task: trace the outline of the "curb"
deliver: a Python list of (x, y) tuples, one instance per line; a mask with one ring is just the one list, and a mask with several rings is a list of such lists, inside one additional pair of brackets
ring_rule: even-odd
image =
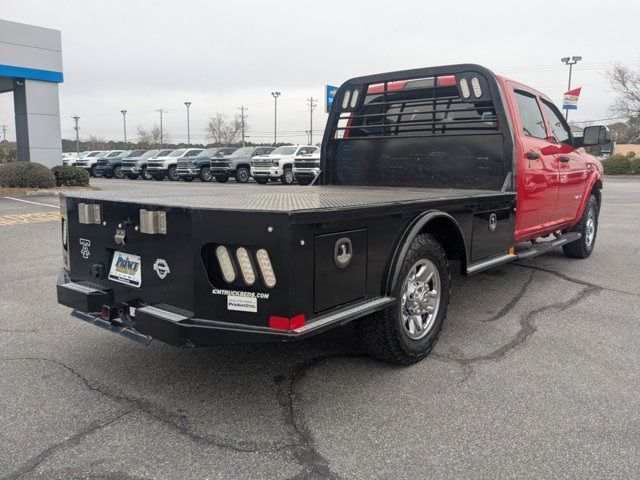
[(57, 196), (64, 193), (79, 191), (91, 191), (100, 190), (98, 187), (66, 187), (45, 189), (23, 188), (0, 188), (0, 195), (36, 196)]

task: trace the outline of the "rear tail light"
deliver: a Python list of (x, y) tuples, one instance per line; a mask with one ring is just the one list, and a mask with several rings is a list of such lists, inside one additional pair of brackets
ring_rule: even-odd
[(250, 257), (245, 247), (239, 247), (236, 251), (236, 256), (244, 282), (250, 286), (254, 284), (256, 279), (253, 267), (251, 261)]
[(460, 80), (460, 87), (461, 93), (463, 98), (468, 99), (471, 95), (470, 89), (467, 80), (464, 78)]
[(274, 271), (267, 250), (263, 249), (260, 249), (256, 252), (256, 256), (258, 263), (262, 276), (264, 282), (267, 287), (271, 288), (275, 287), (276, 283), (276, 279)]
[(456, 84), (456, 77), (453, 75), (449, 75), (445, 76), (441, 76), (437, 77), (437, 86), (440, 87), (448, 87), (455, 86)]
[(216, 255), (224, 280), (228, 283), (232, 283), (235, 279), (236, 276), (232, 261), (228, 251), (226, 247), (222, 246), (218, 246), (216, 249)]
[(476, 76), (471, 79), (471, 83), (474, 95), (476, 98), (480, 98), (482, 96), (482, 92), (479, 80)]

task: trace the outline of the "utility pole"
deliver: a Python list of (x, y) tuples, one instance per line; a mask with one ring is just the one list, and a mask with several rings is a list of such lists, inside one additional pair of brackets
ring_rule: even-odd
[(307, 99), (310, 109), (310, 119), (309, 140), (309, 145), (313, 145), (313, 111), (314, 109), (317, 105), (317, 99), (314, 99), (311, 95), (311, 97)]
[(186, 107), (187, 109), (187, 133), (188, 137), (187, 146), (190, 146), (190, 119), (189, 110), (192, 102), (187, 101), (183, 103)]
[(6, 142), (6, 135), (7, 125), (2, 125), (3, 137), (3, 141)]
[(271, 94), (274, 98), (274, 147), (277, 146), (277, 102), (278, 98), (281, 94), (281, 92), (277, 91), (273, 91), (275, 92), (271, 92)]
[(238, 107), (238, 108), (241, 112), (241, 126), (242, 142), (242, 146), (245, 147), (245, 121), (246, 117), (245, 112), (248, 108), (244, 106)]
[(80, 118), (80, 117), (76, 115), (71, 117), (75, 122), (75, 127), (74, 127), (76, 134), (76, 153), (79, 153), (79, 129), (78, 122)]
[(127, 141), (126, 122), (126, 116), (127, 110), (122, 109), (121, 112), (123, 116), (123, 122), (124, 140), (125, 146), (126, 148)]
[(165, 111), (162, 108), (155, 110), (160, 113), (160, 146), (162, 149), (163, 145), (163, 113), (167, 113), (169, 112)]
[[(572, 68), (572, 66), (579, 62), (583, 58), (580, 56), (574, 56), (570, 57), (562, 57), (561, 62), (569, 66), (569, 73), (568, 86), (567, 91), (571, 91)], [(568, 120), (569, 109), (565, 109), (565, 120), (569, 121)]]

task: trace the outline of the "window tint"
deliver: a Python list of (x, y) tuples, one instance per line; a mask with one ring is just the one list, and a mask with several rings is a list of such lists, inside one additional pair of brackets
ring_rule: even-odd
[(552, 132), (557, 141), (561, 143), (570, 143), (571, 136), (569, 131), (557, 109), (555, 106), (543, 100), (542, 103), (550, 124)]
[(532, 137), (544, 139), (547, 138), (544, 122), (540, 108), (535, 97), (523, 92), (515, 91), (519, 114), (524, 134)]

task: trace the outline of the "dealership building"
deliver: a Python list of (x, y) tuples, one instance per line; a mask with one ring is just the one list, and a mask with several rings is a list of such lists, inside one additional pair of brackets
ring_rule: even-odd
[(62, 155), (58, 85), (63, 81), (61, 42), (61, 31), (8, 21), (0, 20), (0, 94), (13, 94), (15, 117), (15, 126), (18, 156), (18, 160), (38, 162), (48, 166), (60, 164)]

